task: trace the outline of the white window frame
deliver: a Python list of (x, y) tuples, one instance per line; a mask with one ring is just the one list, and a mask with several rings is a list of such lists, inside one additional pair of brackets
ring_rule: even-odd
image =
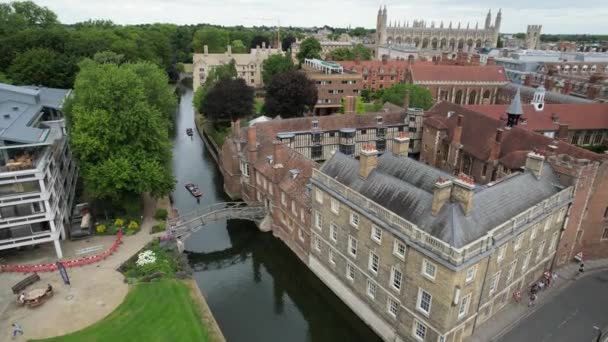
[(335, 223), (331, 223), (330, 225), (330, 229), (329, 236), (331, 241), (335, 243), (337, 243), (338, 233), (338, 228), (336, 224)]
[(304, 208), (301, 208), (300, 211), (300, 219), (302, 223), (305, 223), (305, 213)]
[(305, 241), (305, 240), (304, 236), (303, 231), (302, 229), (298, 229), (298, 236), (301, 241)]
[(544, 240), (538, 245), (537, 252), (537, 253), (535, 261), (537, 263), (541, 260), (544, 253), (546, 241)]
[(347, 262), (346, 265), (346, 278), (352, 282), (354, 282), (355, 272), (355, 267), (349, 262)]
[(496, 291), (500, 282), (500, 279), (501, 271), (497, 271), (492, 277), (490, 281), (489, 294), (490, 295), (494, 294)]
[(469, 283), (475, 280), (477, 269), (477, 264), (468, 268), (466, 272), (465, 279), (465, 283)]
[(522, 269), (522, 273), (526, 273), (525, 272), (528, 268), (531, 257), (532, 251), (530, 250), (528, 251), (527, 251), (524, 257), (524, 262), (523, 260), (521, 271)]
[[(420, 341), (424, 341), (426, 337), (428, 331), (428, 327), (418, 319), (414, 319), (414, 320), (412, 328), (412, 335), (416, 340)], [(422, 335), (423, 336), (418, 335), (418, 327), (421, 327)]]
[(335, 258), (335, 256), (333, 248), (330, 247), (329, 249), (328, 256), (329, 261), (332, 265), (336, 265)]
[[(369, 254), (368, 267), (369, 271), (373, 273), (376, 276), (379, 270), (380, 264), (379, 260), (379, 256), (372, 251), (371, 250)], [(374, 256), (377, 261), (375, 264), (376, 268), (375, 271), (373, 267), (374, 265)]]
[(461, 299), (458, 311), (458, 318), (460, 319), (467, 315), (469, 308), (472, 295), (473, 294), (469, 293)]
[[(351, 235), (349, 235), (348, 240), (348, 254), (356, 259), (357, 255), (358, 241)], [(353, 252), (354, 249), (354, 254)]]
[[(397, 257), (402, 260), (405, 260), (405, 255), (407, 250), (407, 246), (403, 243), (398, 240), (395, 240), (394, 243), (393, 250), (393, 254)], [(402, 255), (399, 251), (399, 247), (400, 245), (403, 246), (403, 253)]]
[[(423, 259), (421, 272), (423, 275), (425, 277), (435, 282), (437, 270), (437, 265), (431, 262), (426, 259)], [(435, 269), (434, 270), (433, 274), (431, 274), (427, 273), (427, 266), (431, 266)]]
[(331, 211), (335, 214), (339, 214), (340, 205), (339, 201), (335, 198), (332, 197), (331, 200)]
[(322, 204), (323, 202), (323, 193), (321, 189), (317, 188), (316, 187), (315, 194), (315, 198), (318, 203)]
[(297, 211), (296, 204), (295, 200), (292, 200), (291, 203), (291, 207), (292, 213), (296, 218), (297, 216)]
[(497, 256), (497, 263), (500, 263), (504, 258), (506, 253), (507, 245), (508, 244), (505, 244), (500, 247), (499, 248)]
[(370, 279), (368, 279), (367, 282), (367, 286), (366, 293), (369, 298), (374, 299), (376, 298), (377, 291), (377, 287), (379, 287)]
[(522, 242), (523, 238), (523, 234), (520, 234), (514, 241), (514, 248), (513, 246), (514, 251), (518, 251), (521, 247)]
[(360, 222), (360, 218), (359, 214), (355, 213), (356, 212), (351, 212), (349, 220), (350, 225), (358, 229), (359, 224)]
[(381, 245), (382, 239), (382, 229), (372, 224), (371, 234), (370, 238), (375, 242)]
[(281, 203), (285, 208), (287, 204), (286, 203), (286, 197), (285, 192), (281, 192)]
[(549, 251), (552, 252), (554, 251), (557, 245), (557, 243), (559, 236), (559, 231), (556, 231), (552, 236), (552, 238), (550, 244)]
[(538, 225), (534, 225), (531, 230), (529, 240), (531, 244), (537, 236)]
[[(400, 293), (401, 289), (403, 285), (403, 272), (399, 269), (393, 266), (391, 269), (390, 283), (390, 287), (394, 290)], [(398, 278), (399, 287), (395, 286), (395, 283)], [(396, 276), (396, 273), (399, 273), (399, 277)]]
[(316, 251), (320, 253), (321, 251), (321, 239), (316, 235), (314, 235), (313, 238), (313, 246)]
[(511, 262), (509, 270), (507, 275), (506, 284), (508, 285), (511, 280), (513, 280), (515, 273), (517, 265), (517, 259), (516, 259)]
[(314, 224), (316, 229), (320, 231), (322, 231), (322, 228), (323, 220), (320, 212), (316, 211), (314, 213)]
[[(389, 295), (388, 297), (387, 295), (387, 311), (390, 316), (394, 318), (396, 318), (399, 311), (400, 302), (396, 299), (393, 297)], [(390, 304), (394, 304), (396, 307), (396, 312), (391, 311), (392, 305)]]
[[(417, 297), (416, 306), (417, 311), (421, 312), (422, 313), (426, 316), (428, 317), (430, 314), (432, 306), (432, 295), (427, 291), (421, 288), (420, 287), (418, 293)], [(423, 294), (426, 293), (430, 298), (428, 304), (428, 311), (423, 308), (422, 306), (422, 302)]]

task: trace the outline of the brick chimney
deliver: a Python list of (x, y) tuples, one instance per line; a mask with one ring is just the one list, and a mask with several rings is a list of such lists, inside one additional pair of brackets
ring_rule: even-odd
[(359, 177), (365, 180), (369, 175), (377, 166), (377, 159), (378, 151), (374, 145), (364, 145), (361, 150), (360, 154), (359, 169)]
[(238, 119), (234, 121), (231, 121), (231, 131), (232, 137), (238, 140), (240, 136), (240, 119)]
[(456, 127), (454, 128), (452, 140), (452, 144), (461, 144), (462, 128), (464, 119), (464, 115), (458, 115), (457, 118)]
[(499, 157), (501, 149), (501, 144), (503, 139), (504, 131), (503, 129), (499, 128), (496, 131), (495, 139), (491, 147), (489, 159), (490, 161), (497, 160)]
[(486, 65), (496, 65), (494, 57), (488, 57), (487, 60)]
[(534, 174), (537, 179), (540, 179), (541, 176), (544, 163), (545, 157), (539, 153), (532, 151), (527, 154), (526, 162), (525, 165), (525, 169), (530, 171)]
[(392, 151), (393, 155), (397, 156), (406, 157), (408, 156), (410, 139), (407, 133), (403, 132), (401, 132), (393, 138)]
[(460, 173), (457, 179), (453, 180), (453, 185), (451, 193), (451, 200), (460, 204), (460, 206), (466, 216), (468, 216), (472, 208), (473, 204), (473, 198), (475, 186), (473, 179), (463, 173)]
[(410, 93), (409, 89), (406, 88), (404, 94), (404, 101), (403, 108), (407, 110), (409, 108), (410, 100)]
[(257, 138), (256, 127), (255, 125), (248, 128), (247, 131), (248, 156), (248, 158), (251, 163), (255, 163), (257, 159)]
[(440, 211), (445, 203), (450, 200), (451, 196), (452, 189), (453, 183), (449, 179), (443, 178), (439, 178), (435, 184), (433, 192), (432, 210), (431, 212), (433, 216), (436, 216)]
[(345, 104), (344, 114), (355, 114), (356, 112), (356, 107), (357, 97), (355, 96), (347, 96), (344, 98)]

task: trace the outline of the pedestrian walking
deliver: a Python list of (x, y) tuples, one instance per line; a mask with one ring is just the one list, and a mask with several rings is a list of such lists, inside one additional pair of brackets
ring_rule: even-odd
[(537, 300), (537, 295), (535, 294), (531, 294), (529, 298), (530, 299), (529, 302), (528, 307), (530, 307), (535, 306), (536, 298)]
[(557, 271), (553, 271), (552, 274), (552, 278), (554, 284), (557, 280), (558, 276)]
[(18, 334), (23, 335), (24, 333), (20, 325), (16, 323), (13, 323), (12, 325), (13, 331), (13, 335), (12, 333), (13, 340), (17, 335)]
[(577, 277), (579, 277), (583, 274), (584, 270), (584, 263), (581, 263), (579, 269), (579, 273), (578, 271)]
[(541, 279), (538, 283), (539, 291), (540, 291), (544, 290), (545, 286), (545, 283), (543, 279)]
[(531, 288), (530, 291), (530, 292), (532, 295), (536, 295), (538, 293), (539, 287), (538, 289), (538, 284), (536, 283), (534, 283)]

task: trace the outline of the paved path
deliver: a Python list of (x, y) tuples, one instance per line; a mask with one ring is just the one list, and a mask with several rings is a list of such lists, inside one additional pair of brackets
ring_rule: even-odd
[(597, 337), (597, 332), (592, 326), (608, 327), (608, 270), (588, 275), (577, 280), (524, 320), (516, 327), (497, 341), (504, 342), (537, 341), (542, 342), (569, 342), (576, 341), (587, 342), (594, 341), (594, 337)]

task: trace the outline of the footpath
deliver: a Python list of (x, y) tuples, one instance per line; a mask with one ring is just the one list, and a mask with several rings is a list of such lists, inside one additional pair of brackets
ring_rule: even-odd
[[(531, 315), (546, 303), (549, 302), (559, 293), (574, 282), (578, 273), (579, 263), (573, 263), (556, 270), (558, 279), (548, 288), (539, 293), (536, 305), (532, 307), (528, 307), (528, 299), (527, 292), (523, 294), (521, 301), (517, 303), (512, 301), (490, 319), (482, 324), (468, 340), (471, 342), (492, 342), (499, 341), (501, 337), (514, 328), (523, 320)], [(595, 260), (584, 261), (585, 267), (585, 274), (605, 269), (608, 269), (608, 259), (599, 259)]]

